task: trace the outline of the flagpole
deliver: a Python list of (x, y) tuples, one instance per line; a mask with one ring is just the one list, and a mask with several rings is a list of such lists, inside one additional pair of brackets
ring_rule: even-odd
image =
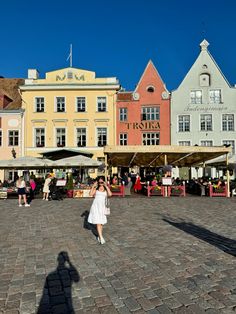
[(73, 62), (72, 57), (72, 44), (70, 44), (70, 67), (72, 67), (72, 60)]

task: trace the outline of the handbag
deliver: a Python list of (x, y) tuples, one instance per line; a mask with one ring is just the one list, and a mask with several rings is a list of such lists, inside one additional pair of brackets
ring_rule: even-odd
[(110, 202), (107, 196), (105, 199), (105, 207), (104, 214), (106, 215), (110, 215)]

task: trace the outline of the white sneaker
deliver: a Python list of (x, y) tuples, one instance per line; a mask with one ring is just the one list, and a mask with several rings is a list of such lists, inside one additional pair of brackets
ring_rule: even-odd
[(25, 204), (25, 207), (30, 207), (30, 204)]
[(104, 238), (102, 237), (100, 241), (101, 244), (105, 244), (105, 242), (106, 242)]
[(101, 242), (99, 236), (96, 238), (98, 242), (99, 244)]
[(19, 204), (19, 207), (22, 207), (22, 204)]

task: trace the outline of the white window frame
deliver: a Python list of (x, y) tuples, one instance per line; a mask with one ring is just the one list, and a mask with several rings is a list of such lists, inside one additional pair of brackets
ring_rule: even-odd
[[(228, 114), (222, 114), (221, 119), (221, 130), (224, 132), (231, 132), (235, 131), (235, 115), (232, 113), (226, 113)], [(227, 118), (227, 130), (224, 130), (223, 127), (223, 117), (224, 115), (227, 116), (233, 116), (233, 129), (231, 130), (229, 130), (228, 126), (229, 126), (228, 122), (229, 122)]]
[[(222, 102), (222, 90), (220, 88), (216, 88), (214, 89), (210, 89), (209, 92), (209, 103), (212, 104), (221, 104)], [(215, 95), (212, 102), (211, 98), (212, 100), (211, 93), (212, 92), (217, 92), (215, 91), (220, 91), (220, 97), (219, 101), (216, 102), (216, 101), (213, 100), (216, 98)]]
[[(122, 122), (127, 122), (128, 118), (128, 108), (126, 107), (123, 107), (119, 108), (119, 121)], [(126, 110), (125, 114), (123, 111), (122, 113), (122, 110)], [(120, 118), (123, 117), (122, 119)], [(125, 119), (123, 118), (126, 117)]]
[[(160, 119), (160, 106), (148, 105), (143, 105), (141, 108), (141, 120), (144, 121), (159, 121)], [(143, 116), (146, 115), (146, 119), (143, 119)], [(149, 112), (145, 112), (145, 110), (146, 110), (149, 109)], [(154, 115), (154, 119), (152, 119), (152, 115)], [(151, 117), (149, 118), (151, 119), (147, 119), (147, 116)], [(154, 109), (154, 112), (152, 112), (152, 109)]]
[[(11, 147), (19, 147), (21, 143), (20, 138), (20, 130), (18, 129), (8, 129), (7, 132), (7, 136), (8, 134), (7, 139), (7, 143), (8, 145), (6, 146)], [(12, 144), (14, 145), (10, 145), (9, 142), (9, 132), (12, 131), (17, 131), (18, 133), (18, 145)]]
[[(128, 144), (128, 133), (119, 133), (119, 145), (122, 146), (127, 146)], [(126, 141), (126, 144), (124, 144), (124, 141)], [(120, 143), (123, 141), (123, 144)], [(124, 136), (123, 137), (123, 138), (120, 137)], [(126, 138), (124, 138), (125, 135)]]
[[(108, 112), (108, 105), (107, 96), (97, 96), (96, 100), (96, 104), (97, 112)], [(105, 109), (107, 110), (101, 111), (99, 111), (98, 108), (98, 100), (99, 98), (103, 98), (107, 101), (105, 102), (106, 108)]]
[[(46, 127), (34, 127), (34, 133), (33, 131), (34, 136), (33, 141), (33, 147), (39, 148), (43, 147), (44, 149), (46, 146), (46, 137), (47, 139), (46, 134)], [(36, 130), (39, 129), (44, 129), (44, 138), (45, 136), (44, 142), (44, 146), (37, 146), (36, 139)]]
[[(145, 146), (156, 146), (160, 145), (160, 132), (142, 132), (142, 145)], [(154, 135), (158, 134), (159, 135), (158, 138), (159, 142), (158, 144), (154, 143), (156, 144), (144, 144), (144, 135), (150, 135), (152, 134), (156, 134)], [(156, 141), (158, 139), (156, 138), (152, 139)], [(152, 140), (151, 138), (148, 140)]]
[[(75, 99), (75, 112), (79, 113), (83, 113), (87, 112), (87, 97), (85, 96), (76, 96)], [(77, 102), (78, 98), (84, 98), (85, 100), (85, 110), (83, 111), (78, 111), (78, 107)]]
[[(108, 140), (108, 128), (105, 126), (99, 126), (97, 127), (96, 128), (95, 146), (97, 147), (101, 147), (101, 148), (107, 145), (109, 145)], [(106, 139), (106, 145), (102, 146), (98, 146), (98, 129), (106, 129), (106, 134), (107, 138)]]
[[(213, 115), (211, 114), (205, 113), (207, 114), (200, 114), (199, 116), (200, 122), (200, 126), (199, 130), (202, 132), (212, 132), (214, 130), (213, 125)], [(211, 130), (207, 130), (207, 122), (205, 118), (205, 129), (201, 129), (201, 120), (202, 122), (201, 117), (203, 116), (211, 116)]]
[[(177, 132), (182, 134), (183, 133), (187, 133), (191, 132), (191, 115), (189, 114), (180, 114), (178, 115), (177, 116)], [(189, 130), (187, 131), (184, 130), (182, 131), (179, 130), (179, 118), (183, 116), (188, 116), (189, 118)]]
[[(55, 127), (54, 130), (54, 141), (55, 147), (66, 147), (67, 145), (67, 127)], [(65, 129), (65, 146), (57, 146), (57, 129)]]
[[(179, 146), (191, 146), (191, 140), (179, 140), (178, 143)], [(180, 145), (181, 142), (186, 142), (184, 143), (188, 142), (190, 144), (188, 145)]]
[[(201, 146), (207, 147), (211, 147), (214, 146), (214, 141), (211, 139), (200, 139), (199, 144)], [(202, 142), (212, 142), (212, 145), (211, 146), (207, 145), (202, 145)]]
[[(54, 109), (55, 113), (65, 113), (66, 111), (66, 97), (64, 96), (55, 96), (55, 101), (54, 99), (55, 104)], [(64, 98), (65, 107), (65, 111), (57, 111), (57, 98)]]
[[(37, 113), (41, 113), (46, 112), (45, 107), (45, 97), (43, 96), (35, 96), (34, 99), (34, 112)], [(44, 102), (44, 110), (42, 111), (37, 111), (37, 99), (40, 99), (38, 98), (43, 98)]]
[[(190, 104), (194, 104), (198, 105), (203, 103), (203, 91), (200, 89), (196, 89), (198, 90), (191, 90), (190, 92)], [(201, 92), (201, 98), (196, 96), (197, 92)], [(194, 93), (195, 93), (195, 97), (192, 97), (191, 94)], [(200, 99), (200, 102), (196, 100)]]
[[(75, 129), (75, 137), (76, 135), (75, 143), (76, 141), (75, 146), (78, 147), (87, 147), (87, 142), (88, 138), (87, 131), (87, 127), (81, 126), (77, 126)], [(78, 146), (78, 129), (85, 129), (85, 138), (86, 136), (85, 142), (85, 146)]]
[(226, 145), (230, 143), (224, 143), (225, 142), (233, 142), (234, 144), (232, 147), (231, 145), (232, 149), (232, 153), (228, 154), (231, 156), (234, 155), (236, 151), (235, 146), (235, 140), (233, 139), (224, 139), (226, 140), (222, 140), (222, 145), (225, 145), (226, 144)]

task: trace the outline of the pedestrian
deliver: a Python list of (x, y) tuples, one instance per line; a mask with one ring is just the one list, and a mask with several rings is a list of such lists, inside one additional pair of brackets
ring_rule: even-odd
[(22, 202), (21, 204), (22, 198), (23, 196), (23, 199), (25, 207), (29, 207), (31, 205), (27, 203), (26, 196), (26, 183), (23, 177), (24, 176), (20, 176), (18, 180), (16, 182), (16, 186), (18, 190), (18, 201), (19, 207), (22, 207)]
[(99, 177), (98, 179), (93, 185), (89, 195), (95, 197), (91, 207), (90, 212), (88, 218), (88, 222), (92, 224), (96, 224), (98, 234), (98, 238), (97, 239), (100, 244), (104, 244), (105, 242), (105, 238), (104, 240), (102, 232), (103, 228), (103, 225), (107, 223), (107, 218), (105, 212), (106, 214), (107, 198), (113, 195), (106, 183), (103, 177)]
[(43, 190), (43, 200), (49, 201), (48, 200), (50, 191), (49, 186), (51, 182), (51, 178), (50, 174), (48, 174), (44, 183)]
[(29, 182), (30, 184), (30, 200), (32, 201), (34, 198), (36, 186), (36, 183), (34, 179), (32, 177)]
[(134, 191), (137, 192), (141, 191), (142, 190), (141, 179), (138, 173), (136, 176), (136, 180), (134, 186)]

